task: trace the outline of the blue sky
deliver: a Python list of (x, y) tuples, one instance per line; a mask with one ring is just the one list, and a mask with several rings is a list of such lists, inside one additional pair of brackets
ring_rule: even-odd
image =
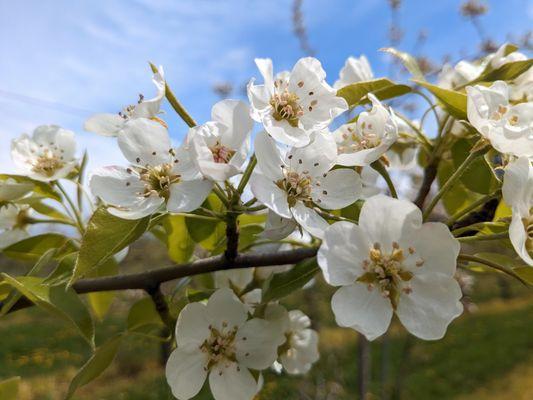
[[(52, 1), (32, 0), (16, 1), (0, 0), (0, 170), (11, 170), (9, 159), (9, 140), (25, 132), (29, 133), (40, 124), (54, 123), (76, 131), (81, 148), (89, 148), (93, 166), (124, 162), (113, 140), (82, 131), (82, 124), (86, 117), (95, 112), (114, 112), (136, 100), (139, 92), (150, 98), (154, 93), (147, 60), (164, 66), (168, 82), (196, 120), (202, 122), (209, 118), (211, 105), (218, 99), (211, 89), (215, 83), (229, 81), (240, 86), (257, 74), (253, 61), (253, 57), (272, 57), (276, 70), (288, 69), (303, 55), (292, 32), (290, 0), (104, 0)], [(385, 75), (388, 59), (377, 50), (388, 45), (387, 33), (390, 17), (387, 0), (304, 0), (303, 11), (310, 42), (323, 64), (331, 84), (337, 78), (339, 70), (349, 55), (367, 54), (376, 75)], [(475, 53), (478, 39), (473, 28), (458, 12), (462, 0), (404, 0), (400, 13), (400, 23), (407, 33), (399, 48), (411, 52), (419, 31), (424, 28), (429, 36), (423, 48), (426, 54), (437, 60), (450, 53), (457, 59), (462, 55)], [(482, 21), (488, 34), (499, 42), (505, 41), (507, 33), (521, 34), (533, 26), (533, 0), (491, 0), (489, 13)], [(186, 132), (186, 128), (170, 110), (165, 118), (170, 124), (171, 133), (177, 144)]]

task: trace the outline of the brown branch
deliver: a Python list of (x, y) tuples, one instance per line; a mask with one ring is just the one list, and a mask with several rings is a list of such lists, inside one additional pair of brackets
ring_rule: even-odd
[[(224, 254), (170, 267), (152, 270), (139, 273), (97, 278), (84, 279), (77, 281), (72, 287), (78, 294), (106, 291), (136, 289), (141, 289), (148, 292), (162, 283), (180, 278), (213, 272), (221, 270), (294, 264), (317, 255), (317, 248), (300, 248), (292, 250), (281, 251), (273, 253), (250, 253), (239, 255), (232, 261), (228, 261)], [(21, 298), (12, 308), (10, 312), (28, 307), (33, 304), (25, 298)]]
[(424, 170), (423, 180), (420, 189), (414, 202), (421, 210), (423, 207), (426, 199), (431, 189), (431, 187), (437, 175), (438, 158), (434, 158), (433, 160)]

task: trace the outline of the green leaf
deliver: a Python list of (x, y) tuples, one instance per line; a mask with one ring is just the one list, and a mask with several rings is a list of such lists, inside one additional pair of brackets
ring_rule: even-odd
[(78, 252), (74, 252), (64, 256), (59, 260), (59, 264), (57, 266), (45, 279), (43, 283), (51, 285), (67, 284), (71, 279), (75, 263), (78, 256)]
[(216, 289), (212, 289), (200, 290), (190, 288), (186, 290), (186, 296), (187, 300), (189, 303), (196, 302), (200, 302), (206, 300), (208, 300), (212, 294), (216, 291)]
[(22, 260), (37, 260), (50, 249), (61, 249), (67, 252), (73, 249), (73, 246), (68, 238), (62, 235), (54, 233), (49, 233), (31, 237), (18, 242), (12, 245), (7, 247), (3, 250), (3, 254), (12, 258)]
[(533, 64), (533, 59), (510, 62), (503, 65), (496, 69), (490, 70), (483, 73), (477, 78), (470, 82), (464, 86), (470, 85), (481, 82), (491, 82), (499, 80), (507, 81), (512, 80), (516, 78), (528, 70)]
[(374, 80), (359, 82), (343, 87), (337, 91), (337, 96), (343, 97), (351, 108), (361, 104), (369, 101), (365, 96), (369, 93), (373, 93), (378, 99), (383, 100), (403, 95), (410, 92), (411, 90), (410, 86), (397, 84), (385, 78), (374, 79)]
[[(481, 197), (482, 196), (467, 189), (460, 180), (445, 193), (441, 200), (448, 214), (453, 215)], [(455, 170), (453, 160), (447, 159), (442, 159), (439, 163), (437, 171), (437, 180), (440, 188), (449, 179)]]
[(18, 398), (19, 386), (21, 378), (19, 376), (15, 377), (0, 381), (0, 399), (5, 400), (17, 400)]
[(533, 285), (533, 267), (529, 266), (526, 266), (522, 267), (515, 268), (512, 270), (526, 282), (531, 285)]
[(117, 353), (123, 337), (122, 335), (117, 335), (96, 349), (92, 356), (78, 372), (71, 382), (68, 392), (66, 396), (66, 400), (71, 399), (75, 391), (80, 387), (90, 382), (100, 376), (103, 371), (108, 368), (114, 359)]
[[(196, 218), (186, 217), (185, 219), (188, 232), (193, 240), (206, 250), (213, 251), (225, 238), (225, 225), (223, 222), (214, 220), (205, 220)], [(224, 208), (223, 204), (217, 196), (213, 194), (210, 194), (202, 206), (212, 211), (221, 212)]]
[(417, 84), (429, 90), (440, 102), (445, 110), (451, 115), (458, 119), (462, 120), (467, 118), (466, 109), (467, 111), (467, 98), (466, 94), (452, 90), (442, 88), (424, 81), (416, 80), (412, 80)]
[[(89, 303), (93, 312), (100, 321), (103, 320), (109, 309), (117, 293), (113, 291), (105, 291), (103, 292), (99, 292), (89, 293), (88, 296)], [(118, 265), (114, 258), (109, 258), (106, 262), (97, 269), (86, 275), (91, 278), (96, 277), (113, 276), (118, 274)]]
[(21, 277), (15, 278), (3, 273), (1, 275), (5, 281), (39, 307), (46, 311), (58, 316), (71, 324), (92, 347), (94, 347), (94, 326), (93, 321), (85, 305), (71, 287), (67, 289), (63, 286), (48, 286), (43, 284), (43, 279), (35, 277)]
[(379, 50), (390, 54), (399, 59), (408, 71), (412, 74), (415, 79), (420, 80), (425, 80), (424, 74), (421, 71), (417, 61), (413, 56), (408, 53), (389, 47), (390, 48), (383, 48)]
[(144, 333), (149, 334), (155, 329), (160, 329), (165, 326), (158, 313), (153, 302), (150, 297), (145, 297), (134, 304), (130, 309), (127, 319), (127, 323), (128, 331), (136, 333)]
[(306, 283), (310, 281), (319, 270), (316, 258), (313, 258), (299, 263), (290, 270), (282, 273), (272, 275), (271, 279), (267, 280), (263, 289), (263, 296), (262, 301), (265, 303), (282, 298), (303, 287)]
[(166, 232), (166, 239), (169, 257), (176, 263), (183, 263), (189, 261), (194, 252), (195, 244), (191, 237), (187, 228), (185, 217), (178, 215), (167, 215), (162, 224)]
[(239, 242), (238, 247), (239, 251), (243, 250), (243, 249), (247, 248), (257, 240), (257, 236), (264, 230), (263, 226), (258, 224), (248, 224), (250, 225), (241, 226), (239, 230)]
[(77, 279), (100, 267), (112, 256), (139, 238), (146, 230), (150, 221), (150, 217), (134, 220), (121, 219), (110, 214), (103, 208), (98, 208), (88, 222), (87, 228), (83, 236), (81, 246), (70, 285)]
[[(488, 194), (493, 192), (498, 186), (498, 181), (492, 169), (484, 157), (477, 158), (463, 174), (460, 178), (460, 181), (471, 191), (482, 194)], [(460, 139), (453, 145), (451, 149), (454, 167), (458, 168), (470, 154), (473, 144), (465, 139)]]

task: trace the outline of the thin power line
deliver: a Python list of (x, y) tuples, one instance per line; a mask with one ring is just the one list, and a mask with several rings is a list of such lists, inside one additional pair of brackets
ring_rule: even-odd
[(27, 104), (41, 107), (51, 109), (68, 114), (77, 116), (86, 117), (90, 114), (96, 113), (93, 111), (74, 106), (67, 105), (61, 103), (38, 98), (25, 95), (0, 89), (0, 96), (8, 100), (21, 102)]

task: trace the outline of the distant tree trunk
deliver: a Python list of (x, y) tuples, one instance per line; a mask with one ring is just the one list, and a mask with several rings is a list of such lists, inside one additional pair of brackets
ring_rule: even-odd
[(513, 296), (512, 295), (511, 287), (508, 280), (504, 277), (498, 275), (497, 280), (500, 291), (500, 297), (503, 299), (509, 299)]
[(366, 339), (364, 335), (359, 334), (358, 341), (358, 356), (357, 363), (358, 379), (359, 399), (364, 400), (368, 392), (369, 385), (371, 378), (371, 353), (370, 342)]
[(388, 333), (385, 333), (382, 338), (381, 347), (381, 377), (380, 381), (381, 385), (381, 400), (388, 400), (389, 396), (389, 382), (390, 360), (390, 339)]

